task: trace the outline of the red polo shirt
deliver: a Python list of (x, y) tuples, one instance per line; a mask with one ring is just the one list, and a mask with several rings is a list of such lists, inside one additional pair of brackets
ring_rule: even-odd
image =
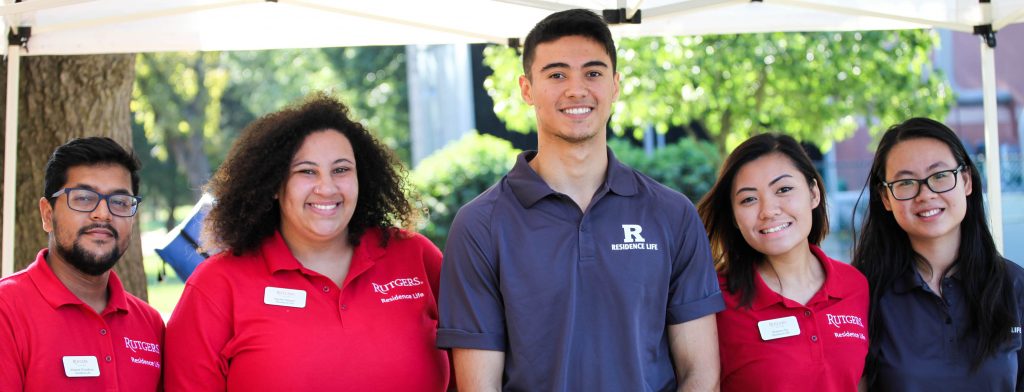
[[(0, 391), (156, 391), (160, 385), (164, 325), (159, 313), (141, 300), (126, 292), (116, 274), (111, 271), (108, 285), (109, 299), (106, 308), (99, 314), (70, 292), (56, 276), (45, 260), (47, 249), (43, 249), (38, 254), (35, 262), (21, 272), (0, 280)], [(74, 364), (65, 364), (72, 357), (87, 357), (77, 369), (82, 377), (69, 377), (66, 371), (74, 372)]]
[[(723, 274), (719, 278), (727, 309), (717, 314), (721, 362), (721, 386), (723, 391), (854, 391), (861, 376), (868, 347), (867, 317), (869, 298), (867, 282), (861, 273), (849, 265), (831, 259), (818, 248), (811, 245), (812, 251), (822, 264), (826, 277), (822, 288), (804, 305), (783, 297), (769, 288), (758, 273), (754, 273), (754, 295), (750, 308), (738, 308), (739, 296), (728, 291)], [(763, 340), (757, 322), (777, 319), (794, 315), (799, 326), (799, 335), (767, 340)]]
[(441, 257), (439, 250), (422, 235), (394, 234), (385, 249), (379, 246), (380, 230), (368, 230), (356, 248), (342, 290), (326, 276), (305, 268), (295, 259), (279, 233), (265, 240), (258, 250), (238, 257), (224, 251), (201, 264), (190, 278), (168, 325), (165, 386), (168, 391), (328, 390), (333, 391), (438, 391), (446, 388), (449, 374), (447, 354), (435, 347), (437, 316), (436, 296)]

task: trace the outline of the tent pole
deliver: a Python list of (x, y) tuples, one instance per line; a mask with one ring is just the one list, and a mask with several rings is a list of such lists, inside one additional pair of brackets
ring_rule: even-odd
[(9, 45), (7, 53), (7, 68), (6, 111), (4, 161), (2, 235), (2, 269), (0, 269), (0, 277), (8, 276), (14, 273), (14, 236), (16, 205), (17, 137), (21, 46), (17, 45)]
[(1002, 216), (1000, 158), (998, 130), (998, 119), (996, 94), (994, 48), (989, 46), (983, 38), (980, 44), (983, 93), (984, 129), (985, 139), (985, 170), (987, 181), (988, 208), (990, 229), (997, 247), (1001, 253), (1004, 249)]

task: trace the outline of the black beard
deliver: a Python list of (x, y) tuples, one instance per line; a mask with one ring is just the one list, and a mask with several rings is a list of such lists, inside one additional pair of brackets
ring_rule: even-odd
[(61, 258), (80, 271), (88, 275), (94, 276), (98, 276), (108, 271), (113, 267), (124, 253), (117, 248), (118, 232), (108, 225), (96, 224), (81, 228), (77, 234), (80, 236), (88, 230), (99, 227), (108, 229), (113, 235), (115, 243), (115, 248), (105, 255), (93, 255), (85, 251), (77, 238), (72, 244), (70, 248), (58, 242), (55, 250)]

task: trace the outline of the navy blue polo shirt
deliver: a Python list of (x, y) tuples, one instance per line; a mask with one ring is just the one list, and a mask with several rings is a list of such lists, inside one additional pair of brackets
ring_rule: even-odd
[[(962, 336), (968, 327), (969, 314), (965, 302), (964, 286), (956, 274), (942, 280), (942, 298), (935, 294), (913, 268), (879, 299), (876, 322), (881, 324), (881, 334), (871, 345), (871, 350), (877, 354), (877, 378), (872, 391), (1024, 391), (1022, 361), (1023, 357), (1020, 322), (1012, 329), (1012, 339), (1002, 347), (996, 355), (985, 360), (976, 372), (970, 372), (970, 348), (976, 344), (978, 336)], [(1024, 316), (1024, 269), (1012, 262), (1005, 261), (1019, 320)]]
[(440, 284), (438, 346), (505, 351), (503, 389), (530, 391), (634, 391), (674, 389), (676, 382), (665, 327), (718, 312), (724, 308), (703, 226), (692, 203), (687, 198), (618, 162), (609, 149), (607, 177), (584, 212), (567, 196), (552, 190), (528, 164), (536, 152), (523, 152), (512, 169), (502, 180), (460, 209), (453, 223), (446, 246)]

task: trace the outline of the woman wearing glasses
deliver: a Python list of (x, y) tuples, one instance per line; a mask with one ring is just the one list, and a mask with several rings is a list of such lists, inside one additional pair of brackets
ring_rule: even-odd
[(721, 390), (726, 391), (856, 391), (868, 346), (866, 323), (868, 295), (867, 282), (857, 270), (826, 255), (818, 246), (828, 232), (828, 221), (822, 180), (802, 147), (792, 137), (764, 134), (748, 139), (733, 151), (723, 165), (719, 179), (697, 207), (707, 230), (726, 306), (717, 316), (721, 365)]
[(890, 128), (879, 143), (866, 185), (869, 197), (868, 211), (855, 250), (854, 265), (864, 273), (871, 287), (870, 348), (864, 380), (872, 391), (925, 391), (948, 390), (997, 391), (1024, 390), (1020, 323), (1024, 298), (1024, 270), (1001, 257), (995, 246), (986, 222), (979, 173), (955, 133), (943, 124), (926, 118), (913, 118)]
[(449, 374), (447, 355), (435, 345), (440, 252), (427, 238), (395, 227), (413, 225), (415, 210), (404, 193), (401, 168), (390, 152), (359, 123), (349, 119), (346, 107), (331, 97), (316, 93), (306, 102), (260, 118), (246, 128), (211, 181), (210, 190), (217, 200), (204, 223), (205, 235), (227, 250), (202, 263), (191, 277), (167, 327), (165, 382), (167, 391), (438, 391), (446, 389)]

